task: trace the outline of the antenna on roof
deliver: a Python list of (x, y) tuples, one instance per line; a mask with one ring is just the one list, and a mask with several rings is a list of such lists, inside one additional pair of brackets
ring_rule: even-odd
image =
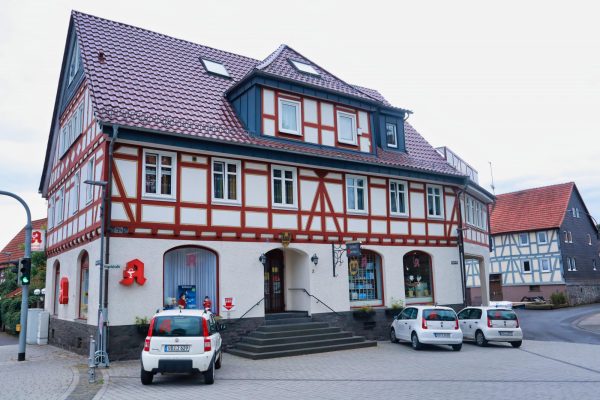
[(495, 196), (495, 187), (494, 183), (493, 170), (492, 163), (493, 162), (489, 161), (490, 168), (491, 180), (491, 185), (490, 185), (493, 193)]

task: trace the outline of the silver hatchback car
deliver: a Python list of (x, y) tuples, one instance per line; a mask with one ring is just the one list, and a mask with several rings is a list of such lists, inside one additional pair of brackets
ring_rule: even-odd
[(459, 323), (465, 340), (474, 340), (477, 345), (484, 346), (490, 341), (501, 342), (509, 342), (513, 347), (517, 348), (522, 345), (523, 335), (517, 316), (513, 310), (505, 308), (480, 306), (482, 307), (468, 307), (460, 311), (458, 314)]

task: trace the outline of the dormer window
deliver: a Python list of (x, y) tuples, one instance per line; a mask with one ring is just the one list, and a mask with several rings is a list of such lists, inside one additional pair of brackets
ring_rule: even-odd
[(338, 141), (341, 143), (356, 145), (357, 143), (357, 130), (356, 115), (345, 112), (339, 111), (337, 113), (337, 119)]
[(291, 60), (290, 61), (291, 63), (298, 71), (309, 74), (319, 76), (318, 72), (312, 65), (297, 61)]
[(68, 85), (70, 85), (76, 76), (79, 69), (79, 63), (80, 57), (78, 44), (76, 41), (72, 49), (71, 57), (69, 67), (68, 81)]
[(397, 129), (396, 124), (391, 123), (387, 123), (386, 126), (386, 139), (387, 145), (388, 147), (397, 148), (398, 146), (397, 133)]
[(300, 128), (301, 114), (301, 104), (297, 101), (279, 98), (278, 108), (279, 120), (279, 131), (283, 133), (298, 135), (303, 135)]
[(207, 72), (213, 74), (229, 78), (230, 76), (227, 70), (223, 64), (218, 62), (209, 60), (207, 59), (201, 58), (201, 60)]

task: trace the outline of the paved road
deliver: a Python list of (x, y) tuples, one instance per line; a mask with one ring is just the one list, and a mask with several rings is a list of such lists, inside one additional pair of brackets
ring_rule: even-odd
[(0, 332), (0, 346), (11, 345), (18, 344), (18, 337), (10, 335), (4, 332)]
[(600, 333), (595, 333), (591, 331), (581, 329), (576, 326), (577, 322), (600, 312), (600, 304), (592, 304), (583, 306), (559, 309), (555, 310), (528, 310), (520, 309), (516, 310), (524, 333), (524, 338), (531, 340), (554, 341), (560, 341), (577, 343), (600, 344)]

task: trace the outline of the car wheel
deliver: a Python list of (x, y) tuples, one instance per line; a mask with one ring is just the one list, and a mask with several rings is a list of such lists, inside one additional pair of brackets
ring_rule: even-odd
[(453, 351), (460, 351), (462, 348), (462, 342), (461, 344), (453, 345), (451, 346)]
[(478, 330), (476, 333), (475, 338), (476, 344), (481, 347), (486, 346), (488, 342), (485, 338), (483, 332)]
[(220, 369), (222, 365), (222, 349), (219, 353), (219, 356), (215, 363), (215, 367), (216, 369)]
[(152, 383), (154, 374), (151, 372), (145, 371), (142, 366), (141, 371), (141, 383), (144, 385), (149, 385)]
[(513, 342), (510, 342), (513, 348), (518, 348), (522, 345), (522, 341), (517, 341)]
[(422, 348), (422, 344), (420, 342), (416, 333), (414, 331), (411, 336), (411, 345), (414, 350), (419, 350)]
[(390, 331), (390, 341), (393, 343), (398, 343), (398, 340), (395, 333), (395, 330), (392, 328)]
[(204, 382), (207, 384), (212, 384), (214, 383), (215, 375), (215, 367), (214, 363), (211, 363), (208, 369), (209, 370), (204, 371), (203, 374), (204, 378)]

